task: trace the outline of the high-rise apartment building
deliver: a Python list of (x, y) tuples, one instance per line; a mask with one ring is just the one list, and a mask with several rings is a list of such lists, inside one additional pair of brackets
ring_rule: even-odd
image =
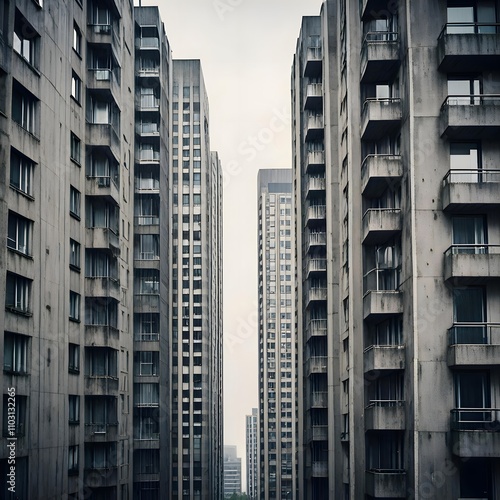
[(234, 494), (240, 495), (242, 490), (241, 473), (241, 458), (237, 457), (237, 446), (225, 445), (224, 448), (224, 455), (223, 466), (224, 482), (223, 486), (224, 490), (224, 498), (229, 498)]
[(168, 497), (168, 469), (170, 462), (170, 362), (169, 288), (171, 264), (170, 235), (171, 216), (169, 183), (170, 141), (171, 128), (170, 124), (172, 71), (170, 47), (157, 7), (135, 7), (135, 60), (136, 82), (135, 95), (136, 101), (135, 122), (136, 144), (134, 188), (134, 307), (133, 314), (134, 336), (134, 396), (133, 400), (134, 456), (134, 498), (152, 500)]
[(259, 467), (260, 499), (296, 498), (296, 469), (295, 464), (296, 442), (296, 343), (294, 329), (295, 264), (292, 191), (292, 169), (260, 169), (258, 176), (258, 244), (259, 260), (258, 264), (259, 280)]
[(219, 498), (222, 494), (222, 241), (222, 173), (218, 155), (210, 151), (208, 102), (200, 62), (196, 60), (173, 60), (171, 184), (172, 188), (172, 281), (171, 380), (172, 393), (171, 406), (171, 453), (172, 481), (170, 498)]
[[(134, 118), (130, 90), (134, 87), (132, 2), (92, 1), (19, 0), (0, 3), (0, 118), (1, 196), (0, 225), (7, 236), (0, 260), (1, 341), (3, 411), (0, 462), (2, 497), (8, 499), (8, 458), (15, 456), (15, 495), (19, 498), (79, 498), (87, 494), (95, 498), (126, 499), (132, 494), (132, 417), (129, 399), (132, 393), (132, 291), (133, 193), (128, 182), (134, 170)], [(15, 418), (10, 418), (8, 408), (15, 390)], [(16, 447), (11, 456), (7, 443)]]
[[(499, 105), (500, 59), (498, 22), (500, 10), (498, 1), (364, 1), (326, 0), (319, 18), (304, 18), (293, 69), (295, 199), (297, 206), (297, 249), (306, 260), (312, 204), (303, 191), (313, 180), (311, 155), (321, 148), (326, 182), (323, 197), (326, 208), (326, 321), (327, 431), (322, 440), (315, 439), (315, 425), (308, 399), (313, 393), (308, 304), (299, 305), (299, 333), (302, 337), (304, 406), (301, 410), (299, 473), (304, 475), (302, 498), (496, 498), (499, 494), (498, 394), (500, 284), (500, 234)], [(323, 114), (322, 145), (311, 147), (310, 114), (314, 101)], [(316, 443), (321, 442), (328, 473), (321, 477), (314, 471)], [(303, 274), (298, 283), (307, 288), (307, 277)]]
[(246, 420), (246, 492), (248, 497), (253, 500), (258, 498), (258, 436), (258, 408), (252, 408), (252, 415), (246, 415), (245, 422)]

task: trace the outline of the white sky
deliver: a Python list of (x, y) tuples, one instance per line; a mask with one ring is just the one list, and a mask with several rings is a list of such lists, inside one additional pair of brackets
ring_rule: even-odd
[(258, 405), (257, 258), (257, 173), (260, 168), (291, 168), (290, 88), (291, 67), (302, 15), (319, 15), (322, 0), (142, 0), (142, 6), (158, 5), (175, 59), (200, 59), (209, 99), (211, 149), (218, 151), (226, 177), (224, 191), (224, 443), (237, 446), (238, 456), (242, 458), (242, 472), (245, 478), (245, 415)]

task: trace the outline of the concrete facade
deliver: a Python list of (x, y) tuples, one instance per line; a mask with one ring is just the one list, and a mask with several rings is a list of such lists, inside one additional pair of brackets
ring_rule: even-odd
[(294, 313), (294, 273), (295, 259), (293, 245), (294, 238), (292, 225), (293, 215), (291, 169), (260, 169), (258, 176), (258, 241), (259, 263), (259, 484), (261, 499), (296, 498), (296, 469), (295, 465), (296, 445), (296, 342), (293, 325)]
[[(308, 408), (302, 410), (304, 448), (299, 450), (299, 469), (305, 476), (302, 498), (497, 498), (500, 451), (497, 447), (498, 347), (499, 274), (495, 263), (499, 238), (498, 202), (500, 195), (498, 132), (498, 36), (497, 23), (500, 10), (498, 2), (376, 2), (327, 1), (323, 4), (319, 32), (321, 41), (326, 185), (327, 248), (328, 300), (328, 346), (327, 370), (332, 372), (328, 390), (328, 483), (319, 484), (308, 469)], [(307, 69), (312, 57), (298, 54), (294, 65), (295, 112), (296, 202), (309, 209), (298, 183), (300, 169), (307, 164), (303, 153), (309, 141), (302, 131), (310, 95), (300, 102), (297, 93), (311, 83)], [(298, 231), (307, 237), (307, 223), (297, 216)], [(304, 368), (304, 401), (308, 401), (308, 371)], [(298, 45), (307, 41), (304, 25)], [(302, 345), (306, 356), (308, 337)]]
[(259, 436), (258, 427), (258, 409), (253, 407), (251, 415), (246, 415), (246, 490), (247, 496), (251, 499), (258, 499), (258, 440)]
[[(3, 360), (2, 389), (5, 404), (9, 387), (16, 390), (16, 420), (13, 428), (8, 426), (7, 415), (4, 411), (0, 456), (0, 471), (4, 478), (7, 470), (7, 438), (16, 435), (16, 495), (20, 498), (75, 498), (90, 494), (95, 498), (129, 498), (132, 490), (132, 418), (129, 402), (132, 391), (132, 287), (131, 274), (133, 195), (128, 180), (134, 173), (134, 108), (125, 104), (131, 99), (130, 89), (134, 87), (133, 50), (133, 15), (131, 2), (41, 1), (2, 2), (0, 26), (1, 133), (0, 228), (8, 235), (6, 248), (0, 254), (0, 300), (2, 304), (0, 356)], [(2, 496), (7, 498), (7, 482), (2, 481)]]
[(172, 319), (171, 342), (172, 390), (171, 411), (172, 481), (170, 498), (220, 498), (222, 494), (222, 172), (218, 155), (210, 150), (208, 101), (199, 60), (173, 60), (172, 124), (172, 160), (171, 165), (172, 193)]

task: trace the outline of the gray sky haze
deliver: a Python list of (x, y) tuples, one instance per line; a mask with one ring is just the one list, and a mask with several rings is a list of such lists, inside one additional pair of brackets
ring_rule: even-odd
[(290, 90), (291, 68), (302, 16), (319, 15), (322, 0), (142, 0), (142, 6), (158, 5), (170, 43), (173, 57), (177, 59), (200, 59), (209, 100), (211, 150), (218, 150), (225, 176), (224, 201), (224, 444), (235, 445), (245, 469), (245, 415), (258, 405), (257, 234), (257, 173), (260, 168), (291, 168)]

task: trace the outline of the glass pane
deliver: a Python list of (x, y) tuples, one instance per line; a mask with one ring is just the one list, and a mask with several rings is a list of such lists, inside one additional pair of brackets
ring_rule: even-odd
[(474, 33), (474, 26), (470, 23), (474, 23), (474, 9), (471, 5), (471, 7), (448, 7), (447, 12), (447, 23), (465, 23), (462, 25), (448, 26), (447, 31), (448, 34), (455, 34)]
[(453, 290), (454, 306), (454, 321), (459, 323), (484, 322), (485, 320), (485, 300), (483, 288), (474, 288), (457, 288)]

